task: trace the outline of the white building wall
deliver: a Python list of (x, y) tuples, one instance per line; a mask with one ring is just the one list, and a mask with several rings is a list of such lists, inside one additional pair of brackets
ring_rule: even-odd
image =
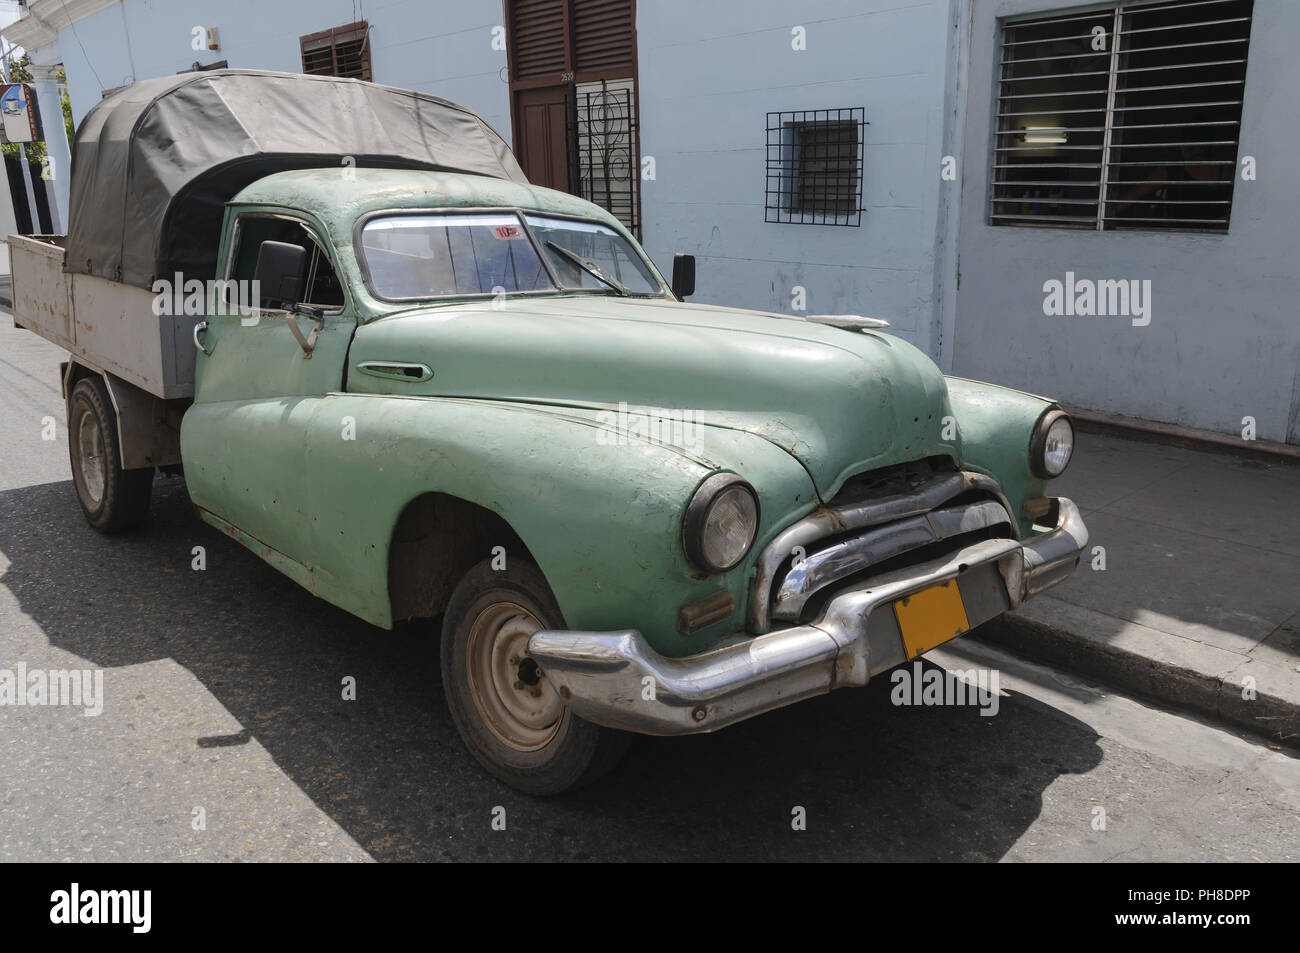
[[(644, 0), (637, 5), (642, 154), (654, 157), (656, 179), (642, 182), (645, 246), (659, 265), (669, 267), (674, 252), (694, 253), (698, 260), (697, 301), (791, 312), (793, 288), (806, 287), (808, 313), (855, 313), (890, 319), (897, 334), (936, 356), (935, 246), (940, 194), (949, 11), (949, 0), (747, 0), (701, 3), (688, 0)], [(766, 114), (770, 112), (865, 106), (865, 164), (862, 227), (765, 223)], [(793, 28), (804, 27), (807, 50), (792, 49)]]
[[(105, 90), (145, 78), (176, 73), (197, 62), (208, 64), (224, 59), (232, 67), (301, 72), (299, 36), (355, 22), (359, 9), (371, 25), (371, 56), (374, 81), (426, 92), (459, 102), (482, 116), (508, 140), (510, 127), (504, 50), (493, 50), (492, 29), (503, 23), (501, 0), (466, 0), (456, 3), (431, 3), (426, 0), (369, 0), (359, 6), (352, 0), (124, 0), (59, 32), (75, 122), (79, 122)], [(216, 27), (219, 31), (220, 51), (193, 50), (193, 27)]]
[[(696, 301), (790, 312), (795, 288), (804, 287), (811, 313), (857, 313), (888, 318), (898, 333), (959, 373), (1043, 393), (1095, 409), (1235, 433), (1250, 415), (1261, 437), (1300, 442), (1300, 328), (1293, 303), (1300, 289), (1290, 237), (1296, 186), (1288, 171), (1299, 143), (1294, 126), (1281, 120), (1300, 79), (1288, 42), (1300, 26), (1300, 5), (1290, 0), (1257, 0), (1240, 151), (1258, 157), (1259, 180), (1238, 185), (1231, 233), (1225, 236), (1081, 232), (988, 226), (988, 180), (999, 16), (1071, 9), (1057, 0), (642, 0), (637, 5), (641, 153), (654, 159), (655, 178), (642, 182), (644, 244), (665, 271), (676, 251), (695, 253), (700, 261)], [(224, 58), (236, 67), (300, 69), (299, 36), (353, 21), (351, 0), (228, 0), (125, 0), (60, 31), (59, 43), (78, 120), (108, 87)], [(509, 138), (510, 123), (505, 51), (493, 48), (493, 29), (504, 21), (501, 0), (432, 5), (422, 0), (370, 0), (363, 13), (372, 26), (372, 61), (375, 81), (427, 91), (467, 105)], [(862, 226), (854, 228), (764, 222), (766, 113), (861, 106), (866, 115)], [(1071, 270), (1084, 278), (1152, 278), (1155, 296), (1150, 327), (1043, 316), (1042, 284)], [(194, 26), (216, 26), (222, 41), (218, 53), (191, 49)], [(956, 154), (957, 181), (941, 181), (941, 160)], [(802, 28), (806, 50), (792, 49), (795, 28)]]
[[(1292, 120), (1300, 76), (1293, 40), (1300, 32), (1300, 4), (1292, 0), (1255, 0), (1239, 153), (1257, 159), (1258, 179), (1236, 182), (1229, 234), (1090, 231), (988, 225), (989, 185), (1001, 17), (1073, 9), (1057, 0), (997, 0), (974, 4), (962, 180), (954, 371), (1043, 394), (1089, 409), (1241, 435), (1244, 417), (1254, 417), (1259, 438), (1300, 444), (1300, 286), (1294, 236), (1298, 200), (1293, 158), (1300, 152), (1300, 130)], [(1044, 282), (1064, 279), (1068, 271), (1085, 280), (1128, 279), (1151, 281), (1150, 324), (1136, 327), (1125, 317), (1054, 317), (1044, 315)]]
[[(0, 278), (7, 278), (11, 272), (7, 236), (17, 231), (17, 224), (11, 192), (7, 174), (0, 167)], [(0, 3), (0, 27), (5, 26), (17, 18), (18, 13), (16, 4), (9, 2)], [(20, 196), (20, 201), (26, 197)]]
[[(693, 252), (699, 259), (698, 301), (790, 312), (795, 287), (805, 288), (808, 313), (858, 313), (888, 318), (898, 334), (937, 356), (935, 260), (949, 0), (813, 0), (795, 5), (783, 0), (644, 0), (637, 4), (641, 153), (655, 158), (656, 179), (641, 182), (646, 250), (667, 271), (675, 251)], [(75, 117), (78, 121), (107, 88), (225, 58), (231, 66), (298, 71), (300, 36), (353, 21), (352, 0), (229, 0), (125, 0), (59, 32)], [(442, 96), (474, 109), (509, 140), (510, 122), (505, 51), (493, 48), (493, 28), (504, 21), (501, 0), (478, 0), (436, 5), (421, 0), (364, 3), (364, 15), (371, 25), (373, 79)], [(858, 228), (764, 223), (767, 112), (864, 106), (866, 113), (862, 226)], [(219, 28), (220, 51), (194, 51), (190, 44), (195, 26)], [(802, 27), (807, 49), (792, 49), (794, 27)]]

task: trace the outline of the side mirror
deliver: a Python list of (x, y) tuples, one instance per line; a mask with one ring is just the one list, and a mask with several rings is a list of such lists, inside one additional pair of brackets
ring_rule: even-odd
[(687, 254), (678, 254), (674, 256), (672, 279), (672, 290), (679, 299), (684, 299), (694, 294), (695, 290), (695, 256)]
[(295, 244), (268, 240), (260, 245), (253, 279), (258, 282), (261, 307), (289, 307), (299, 302), (301, 293), (307, 253), (303, 247)]

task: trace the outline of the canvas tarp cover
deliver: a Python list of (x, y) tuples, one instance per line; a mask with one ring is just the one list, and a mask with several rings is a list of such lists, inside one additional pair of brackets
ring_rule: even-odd
[(527, 181), (506, 144), (482, 119), (461, 107), (436, 97), (348, 79), (246, 70), (222, 70), (140, 81), (104, 99), (87, 114), (75, 136), (71, 181), (71, 210), (64, 271), (89, 274), (149, 289), (155, 277), (213, 278), (224, 206), (241, 188), (270, 173), (296, 168), (341, 167), (349, 155), (359, 167), (431, 168)]

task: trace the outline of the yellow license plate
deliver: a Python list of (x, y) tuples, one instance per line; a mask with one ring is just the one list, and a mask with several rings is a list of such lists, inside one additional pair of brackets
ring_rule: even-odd
[(951, 580), (928, 588), (896, 602), (893, 606), (908, 659), (913, 659), (929, 650), (969, 631), (970, 625), (956, 580)]

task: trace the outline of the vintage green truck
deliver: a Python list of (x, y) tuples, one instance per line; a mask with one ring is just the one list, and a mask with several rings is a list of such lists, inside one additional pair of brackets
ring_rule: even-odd
[(1011, 608), (1071, 574), (1088, 539), (1077, 507), (1047, 489), (1068, 464), (1075, 440), (1070, 420), (1053, 401), (942, 374), (923, 353), (864, 317), (781, 315), (693, 304), (694, 259), (679, 255), (669, 284), (624, 226), (595, 204), (528, 184), (501, 138), (472, 113), (432, 97), (348, 80), (223, 70), (141, 82), (108, 97), (84, 119), (75, 141), (69, 236), (11, 236), (16, 321), (68, 349), (63, 380), (75, 490), (91, 526), (105, 533), (129, 529), (146, 517), (155, 470), (181, 472), (198, 515), (322, 598), (384, 629), (401, 620), (441, 620), (442, 677), (451, 717), (470, 751), (494, 775), (524, 792), (555, 793), (594, 779), (614, 764), (632, 733), (668, 735), (710, 731), (836, 688), (857, 686)]

